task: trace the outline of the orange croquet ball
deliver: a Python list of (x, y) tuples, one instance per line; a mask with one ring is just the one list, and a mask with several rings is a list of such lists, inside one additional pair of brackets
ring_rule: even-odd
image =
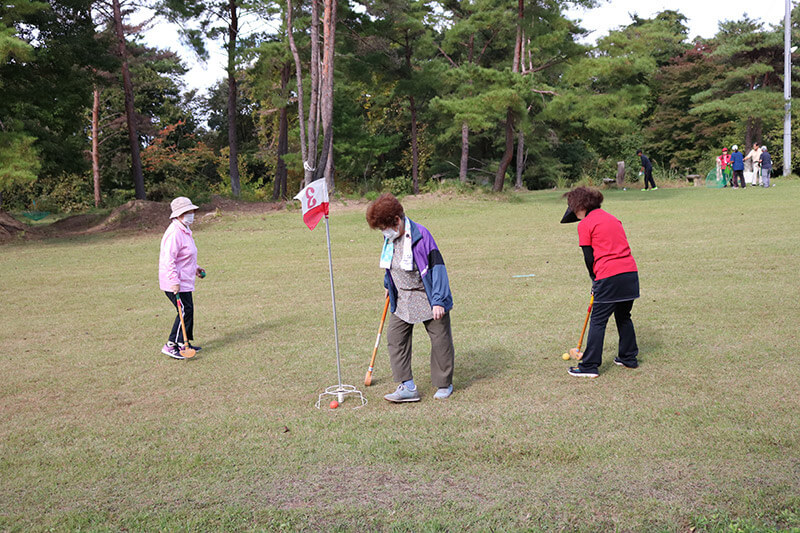
[(332, 400), (330, 403), (330, 408), (332, 409), (336, 409), (339, 405), (339, 404), (336, 400)]

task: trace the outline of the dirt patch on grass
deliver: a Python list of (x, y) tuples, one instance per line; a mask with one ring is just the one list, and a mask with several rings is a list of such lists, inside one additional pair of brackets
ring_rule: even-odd
[(282, 201), (278, 202), (243, 202), (215, 195), (208, 204), (201, 205), (198, 213), (202, 214), (219, 210), (223, 212), (252, 213), (264, 213), (279, 210), (284, 208), (287, 202)]
[[(8, 213), (0, 212), (0, 242), (21, 238), (54, 238), (84, 235), (106, 232), (161, 232), (168, 226), (171, 212), (169, 203), (140, 200), (132, 200), (116, 208), (109, 215), (97, 214), (80, 214), (66, 217), (46, 226), (32, 227), (19, 221)], [(267, 213), (285, 208), (286, 202), (249, 202), (237, 201), (215, 195), (209, 203), (201, 205), (198, 211), (199, 221), (208, 222), (218, 215), (228, 213)]]
[[(135, 232), (161, 232), (168, 226), (171, 211), (168, 203), (143, 200), (132, 200), (114, 209), (109, 215), (97, 214), (79, 214), (65, 217), (48, 225), (39, 225), (34, 227), (19, 221), (8, 213), (0, 212), (0, 243), (16, 239), (59, 238), (110, 232), (130, 233)], [(289, 204), (295, 205), (292, 201), (268, 202), (247, 202), (215, 195), (210, 202), (200, 205), (197, 215), (198, 222), (208, 223), (221, 214), (262, 214), (282, 210)], [(369, 201), (365, 199), (353, 199), (349, 200), (331, 200), (331, 212), (342, 212), (364, 210)], [(435, 197), (448, 197), (445, 193), (429, 193), (414, 197), (413, 201)]]
[(85, 231), (95, 226), (103, 221), (106, 217), (106, 215), (100, 214), (80, 214), (66, 217), (55, 222), (46, 227), (50, 230), (57, 232), (68, 232)]
[(6, 212), (0, 211), (0, 242), (26, 235), (30, 232), (37, 233), (34, 229), (19, 221)]

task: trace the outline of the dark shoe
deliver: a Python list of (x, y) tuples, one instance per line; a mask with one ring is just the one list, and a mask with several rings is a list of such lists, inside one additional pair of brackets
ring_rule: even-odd
[(579, 367), (570, 367), (568, 371), (570, 375), (578, 377), (597, 378), (599, 375), (596, 370), (586, 370)]
[(201, 347), (192, 345), (191, 343), (187, 343), (186, 345), (181, 345), (181, 349), (191, 348), (197, 352), (201, 351), (202, 349)]
[(626, 367), (624, 368), (634, 369), (638, 367), (638, 361), (629, 362), (625, 362), (620, 359), (618, 357), (613, 360), (616, 365)]

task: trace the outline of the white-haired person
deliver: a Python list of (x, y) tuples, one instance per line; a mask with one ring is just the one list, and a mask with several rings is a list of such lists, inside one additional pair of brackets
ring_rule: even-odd
[(770, 187), (770, 177), (772, 170), (773, 165), (771, 157), (766, 146), (762, 146), (761, 149), (760, 161), (761, 163), (761, 182), (763, 187), (768, 188)]
[(201, 347), (190, 345), (193, 338), (193, 293), (195, 286), (195, 277), (204, 277), (205, 271), (197, 266), (197, 249), (190, 227), (194, 221), (194, 216), (198, 207), (185, 197), (177, 197), (171, 203), (171, 222), (164, 234), (161, 241), (159, 261), (159, 285), (178, 312), (177, 300), (179, 295), (183, 309), (186, 339), (181, 331), (180, 316), (176, 315), (167, 341), (162, 348), (162, 353), (176, 359), (184, 359), (180, 352), (187, 347), (199, 351)]

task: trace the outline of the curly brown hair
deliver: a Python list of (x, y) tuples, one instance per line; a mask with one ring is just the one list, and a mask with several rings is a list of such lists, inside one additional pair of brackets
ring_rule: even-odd
[(599, 190), (584, 186), (580, 186), (564, 194), (563, 197), (567, 198), (567, 203), (574, 213), (584, 209), (587, 213), (592, 210), (600, 207), (603, 201), (603, 195)]
[(389, 193), (385, 193), (368, 205), (366, 213), (366, 220), (371, 229), (383, 229), (395, 226), (397, 217), (404, 218), (404, 209), (396, 197)]

